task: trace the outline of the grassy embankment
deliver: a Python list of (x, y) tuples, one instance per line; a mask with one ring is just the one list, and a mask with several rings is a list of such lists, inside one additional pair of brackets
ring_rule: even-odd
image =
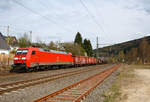
[(102, 95), (104, 98), (105, 96), (105, 98), (104, 102), (121, 102), (119, 101), (123, 99), (121, 98), (125, 98), (127, 97), (125, 96), (122, 97), (121, 94), (121, 90), (122, 86), (125, 86), (131, 83), (129, 82), (133, 80), (131, 79), (134, 79), (135, 75), (133, 72), (136, 67), (134, 66), (136, 65), (126, 65), (122, 64), (118, 71), (119, 72), (117, 76), (117, 78), (110, 89)]

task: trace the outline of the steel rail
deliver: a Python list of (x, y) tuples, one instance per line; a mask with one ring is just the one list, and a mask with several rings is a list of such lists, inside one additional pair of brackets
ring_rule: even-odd
[[(32, 74), (40, 74), (44, 72), (50, 72), (56, 70), (65, 70), (63, 68), (59, 69), (57, 69), (55, 68), (54, 70), (46, 69), (43, 71), (35, 71), (27, 73), (26, 72), (24, 73), (14, 73), (6, 72), (2, 74), (3, 73), (0, 73), (0, 77), (4, 77), (13, 76), (18, 76)], [(66, 67), (71, 69), (72, 68), (77, 68), (75, 67)], [(81, 67), (85, 67), (85, 66), (81, 66)], [(87, 67), (91, 67), (89, 66), (87, 66)], [(105, 65), (104, 63), (103, 65)], [(92, 64), (92, 66), (93, 66), (93, 65)], [(66, 68), (65, 67), (65, 69), (66, 69)]]
[[(63, 70), (63, 68), (59, 69), (53, 69), (55, 70), (46, 69), (42, 71), (37, 71), (29, 72), (17, 73), (18, 72), (14, 73), (6, 72), (2, 74), (2, 72), (0, 73), (0, 77), (4, 77), (13, 76), (18, 76), (32, 74), (41, 74), (45, 72), (49, 72), (57, 70)], [(67, 68), (70, 68), (71, 69), (71, 67), (69, 67)], [(74, 68), (76, 67), (73, 67), (72, 68)], [(65, 67), (65, 69), (66, 69), (66, 68)], [(9, 70), (8, 69), (8, 71), (9, 71)]]
[(92, 76), (82, 80), (71, 85), (67, 87), (57, 91), (53, 93), (34, 101), (35, 102), (63, 102), (68, 101), (75, 102), (79, 102), (95, 88), (101, 83), (108, 77), (116, 70), (118, 69), (120, 65), (117, 65), (113, 66), (113, 67), (103, 71), (104, 72), (101, 72)]
[(100, 69), (98, 68), (93, 68), (89, 69), (86, 69), (88, 70), (83, 69), (75, 71), (68, 72), (57, 74), (44, 77), (34, 79), (22, 81), (18, 81), (18, 82), (11, 83), (0, 85), (0, 95), (5, 93), (8, 92), (14, 91), (20, 89), (27, 87), (32, 86), (39, 84), (44, 83), (58, 79), (74, 75), (90, 71)]

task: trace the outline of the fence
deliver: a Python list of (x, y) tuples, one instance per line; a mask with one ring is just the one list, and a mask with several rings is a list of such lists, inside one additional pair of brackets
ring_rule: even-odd
[(13, 62), (13, 55), (12, 54), (6, 55), (8, 54), (0, 54), (0, 71), (5, 70), (9, 70), (10, 68), (10, 66)]

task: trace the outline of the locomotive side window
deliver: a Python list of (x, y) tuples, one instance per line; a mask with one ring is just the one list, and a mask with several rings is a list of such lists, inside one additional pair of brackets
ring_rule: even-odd
[(36, 54), (35, 51), (32, 51), (32, 55), (35, 55)]
[(16, 53), (17, 55), (26, 54), (27, 54), (28, 50), (17, 50)]

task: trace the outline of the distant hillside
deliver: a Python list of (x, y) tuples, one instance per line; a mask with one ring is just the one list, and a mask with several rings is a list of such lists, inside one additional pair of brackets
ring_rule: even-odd
[[(121, 51), (123, 50), (126, 54), (126, 51), (128, 51), (133, 48), (138, 48), (139, 45), (143, 38), (139, 38), (141, 39), (137, 39), (125, 42), (117, 44), (110, 46), (108, 46), (101, 48), (98, 49), (98, 55), (101, 57), (107, 57), (112, 54), (118, 55), (117, 54)], [(150, 36), (148, 36), (144, 38), (148, 41), (149, 45), (150, 43)], [(96, 48), (94, 51), (94, 55), (96, 52)]]

